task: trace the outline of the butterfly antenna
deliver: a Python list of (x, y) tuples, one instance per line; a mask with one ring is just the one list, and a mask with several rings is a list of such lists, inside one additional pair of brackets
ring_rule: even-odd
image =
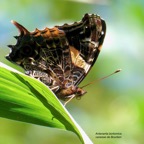
[(121, 69), (119, 69), (110, 74), (101, 78), (95, 80), (79, 88), (83, 88), (96, 82), (100, 81), (109, 77), (112, 75), (117, 73), (121, 71)]

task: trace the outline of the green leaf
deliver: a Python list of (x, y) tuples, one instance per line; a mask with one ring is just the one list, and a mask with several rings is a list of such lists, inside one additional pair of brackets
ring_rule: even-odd
[(34, 124), (46, 126), (56, 128), (58, 128), (74, 132), (79, 138), (82, 143), (87, 144), (92, 144), (91, 140), (88, 137), (78, 124), (76, 123), (72, 117), (50, 89), (42, 83), (39, 81), (35, 79), (25, 75), (6, 65), (2, 63), (0, 63), (0, 117), (21, 121)]

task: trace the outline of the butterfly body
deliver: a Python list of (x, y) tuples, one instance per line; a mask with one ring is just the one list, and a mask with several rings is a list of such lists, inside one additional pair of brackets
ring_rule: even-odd
[(21, 66), (25, 69), (26, 74), (38, 79), (44, 83), (51, 88), (58, 98), (63, 99), (61, 100), (66, 100), (72, 97), (80, 97), (86, 93), (86, 91), (78, 87), (80, 83), (85, 77), (95, 62), (101, 49), (102, 44), (105, 36), (106, 30), (106, 25), (104, 21), (99, 16), (92, 14), (93, 15), (86, 14), (80, 22), (76, 22), (70, 25), (66, 24), (62, 26), (56, 26), (52, 29), (46, 28), (44, 30), (40, 30), (36, 29), (34, 32), (30, 32), (25, 28), (21, 25), (16, 22), (13, 22), (15, 26), (19, 29), (20, 35), (16, 37), (17, 41), (16, 45), (8, 45), (11, 49), (11, 53), (7, 57), (7, 59)]

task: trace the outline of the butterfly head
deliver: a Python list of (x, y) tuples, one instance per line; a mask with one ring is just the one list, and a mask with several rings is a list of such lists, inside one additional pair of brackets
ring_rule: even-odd
[(63, 100), (66, 101), (66, 100), (71, 98), (72, 97), (76, 97), (77, 99), (82, 98), (80, 97), (87, 93), (88, 92), (76, 86), (72, 85), (71, 86), (67, 88), (63, 88), (62, 90), (62, 88), (57, 91), (56, 94), (58, 98)]

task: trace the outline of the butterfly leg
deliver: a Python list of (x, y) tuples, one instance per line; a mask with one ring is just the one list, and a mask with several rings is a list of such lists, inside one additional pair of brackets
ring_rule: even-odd
[(69, 99), (64, 102), (64, 106), (66, 106), (66, 104), (70, 102), (75, 96), (74, 94), (72, 95), (71, 95)]

